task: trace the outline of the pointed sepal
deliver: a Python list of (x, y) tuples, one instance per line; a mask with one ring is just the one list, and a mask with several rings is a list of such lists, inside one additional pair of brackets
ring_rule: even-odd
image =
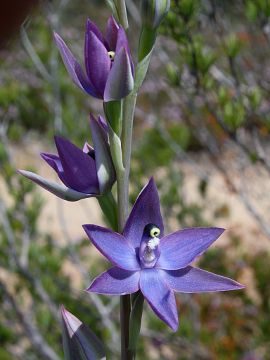
[(126, 48), (123, 46), (117, 53), (115, 57), (114, 62), (108, 77), (105, 88), (104, 95), (104, 101), (107, 102), (121, 99), (127, 96), (132, 90), (134, 86), (134, 81), (131, 61), (128, 53)]
[(30, 180), (34, 182), (48, 191), (52, 193), (58, 197), (64, 200), (73, 202), (86, 198), (93, 196), (94, 195), (90, 194), (82, 193), (66, 187), (66, 186), (62, 185), (46, 179), (37, 174), (34, 173), (29, 171), (23, 170), (18, 170), (18, 173), (22, 175)]
[(89, 328), (77, 318), (69, 312), (62, 306), (61, 310), (62, 320), (62, 328), (63, 344), (65, 359), (68, 360), (105, 360), (105, 350), (103, 344)]

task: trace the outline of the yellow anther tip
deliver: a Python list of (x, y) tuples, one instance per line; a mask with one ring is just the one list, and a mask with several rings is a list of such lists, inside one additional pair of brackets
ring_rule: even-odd
[(150, 236), (153, 238), (158, 237), (160, 234), (160, 229), (156, 227), (153, 227), (150, 231)]

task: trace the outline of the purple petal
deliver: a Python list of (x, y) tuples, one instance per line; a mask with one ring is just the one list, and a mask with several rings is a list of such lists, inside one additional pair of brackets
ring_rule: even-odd
[[(91, 154), (90, 156), (93, 158), (94, 158), (94, 148), (88, 143), (86, 141), (83, 148), (83, 152), (89, 155), (90, 154)], [(93, 156), (91, 156), (92, 154), (93, 154)]]
[(123, 46), (128, 52), (129, 50), (129, 46), (128, 41), (125, 30), (121, 27), (118, 29), (117, 38), (116, 48), (115, 52), (118, 53)]
[(119, 267), (123, 269), (135, 271), (136, 270), (140, 270), (140, 266), (137, 259), (136, 255), (135, 250), (132, 246), (123, 236), (108, 229), (90, 224), (92, 225), (82, 225), (87, 235), (92, 242), (97, 248), (110, 262)]
[(162, 277), (162, 272), (156, 269), (148, 269), (141, 271), (140, 284), (140, 288), (144, 296), (157, 316), (167, 324), (175, 331), (177, 330), (179, 324), (177, 310), (174, 293), (168, 286)]
[(59, 50), (63, 61), (69, 74), (76, 85), (79, 87), (92, 95), (93, 90), (91, 85), (88, 80), (87, 80), (83, 71), (80, 65), (61, 37), (56, 33), (54, 33), (54, 38), (57, 46)]
[[(85, 33), (89, 35), (90, 32), (93, 32), (99, 40), (103, 43), (104, 43), (104, 39), (103, 35), (95, 23), (89, 19), (87, 19), (86, 24), (86, 31)], [(86, 42), (85, 43), (86, 45)]]
[(130, 294), (139, 291), (139, 286), (140, 272), (138, 271), (134, 272), (121, 269), (122, 268), (114, 267), (100, 275), (95, 279), (87, 290), (88, 292), (92, 292), (100, 294), (115, 295), (121, 295)]
[(111, 51), (115, 51), (116, 47), (118, 32), (119, 27), (113, 16), (110, 16), (107, 22), (106, 35), (106, 40), (109, 46), (109, 48)]
[(53, 154), (45, 153), (40, 153), (41, 157), (55, 170), (59, 177), (62, 182), (68, 187), (70, 186), (66, 183), (66, 181), (65, 176), (62, 164), (60, 159), (59, 156)]
[(103, 96), (104, 91), (107, 79), (110, 71), (111, 65), (111, 61), (107, 50), (103, 43), (99, 39), (92, 31), (88, 32), (90, 33), (86, 32), (85, 39), (85, 62), (86, 70), (91, 82), (94, 86), (99, 96)]
[(63, 173), (63, 169), (59, 156), (58, 156), (54, 154), (45, 153), (41, 153), (40, 155), (58, 174), (59, 176), (59, 173)]
[(102, 99), (103, 98), (102, 96), (97, 94), (96, 90), (90, 80), (88, 79), (87, 78), (84, 72), (80, 66), (81, 65), (75, 64), (75, 68), (74, 69), (77, 76), (79, 80), (84, 91), (94, 97)]
[(244, 286), (237, 282), (229, 278), (212, 273), (201, 269), (189, 266), (183, 269), (170, 271), (163, 271), (165, 280), (169, 286), (171, 288), (176, 291), (187, 293), (214, 292), (221, 291), (238, 290), (244, 288)]
[(80, 149), (66, 139), (56, 136), (55, 141), (63, 169), (63, 173), (61, 179), (65, 184), (66, 186), (83, 193), (99, 194), (99, 187), (98, 183), (97, 172), (95, 162), (90, 156), (86, 154)]
[(156, 267), (168, 270), (176, 270), (185, 267), (191, 263), (197, 256), (202, 254), (224, 231), (224, 229), (218, 228), (190, 228), (188, 229), (183, 229), (162, 238), (159, 245), (160, 253), (160, 257), (156, 265)]
[(161, 232), (160, 236), (163, 237), (164, 228), (162, 219), (160, 211), (160, 205), (158, 192), (153, 178), (151, 178), (147, 185), (143, 189), (139, 195), (135, 203), (127, 221), (123, 234), (132, 243), (135, 248), (140, 246), (140, 244), (145, 226), (149, 224), (154, 224), (159, 228)]
[(102, 116), (98, 116), (98, 121), (99, 123), (103, 128), (108, 135), (108, 133), (109, 131), (107, 122), (106, 121)]
[(117, 37), (117, 41), (115, 53), (117, 54), (121, 49), (123, 47), (126, 49), (129, 59), (131, 66), (132, 73), (134, 76), (134, 65), (132, 59), (130, 50), (128, 41), (125, 30), (121, 27), (120, 27), (118, 31)]
[(104, 101), (106, 102), (115, 100), (119, 100), (127, 96), (132, 90), (134, 86), (134, 80), (130, 60), (126, 50), (123, 46), (122, 49), (116, 54), (111, 70), (109, 74), (104, 93)]

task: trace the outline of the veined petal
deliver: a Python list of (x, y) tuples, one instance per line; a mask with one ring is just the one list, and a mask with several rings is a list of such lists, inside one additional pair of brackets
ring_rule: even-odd
[(243, 285), (229, 278), (212, 273), (201, 269), (189, 266), (183, 269), (167, 271), (169, 270), (163, 270), (164, 278), (167, 283), (173, 290), (185, 293), (215, 292), (219, 291), (223, 291), (238, 290), (244, 288)]
[(121, 49), (123, 46), (126, 50), (130, 61), (131, 66), (131, 70), (134, 77), (134, 65), (132, 59), (128, 41), (127, 36), (125, 30), (121, 27), (119, 27), (117, 34), (117, 40), (115, 53), (117, 54)]
[(32, 172), (23, 170), (18, 170), (18, 174), (19, 173), (37, 184), (45, 189), (60, 198), (67, 201), (76, 201), (93, 196), (93, 194), (87, 194), (76, 191), (65, 186), (46, 179)]
[(140, 288), (144, 296), (157, 316), (173, 329), (175, 332), (178, 327), (178, 316), (175, 298), (173, 291), (168, 287), (167, 283), (163, 280), (162, 273), (157, 269), (146, 269), (141, 271), (140, 282)]
[(85, 231), (89, 238), (99, 251), (112, 263), (120, 268), (133, 271), (140, 270), (140, 266), (138, 262), (135, 250), (129, 242), (120, 234), (114, 232), (108, 229), (94, 225), (90, 224), (88, 225), (82, 225)]
[(134, 80), (130, 60), (126, 50), (123, 46), (116, 55), (110, 72), (107, 81), (104, 93), (104, 101), (106, 102), (115, 100), (119, 100), (127, 96), (132, 90), (134, 86)]
[(97, 98), (101, 98), (102, 99), (103, 97), (97, 93), (96, 89), (95, 89), (93, 84), (91, 83), (90, 79), (88, 79), (79, 64), (75, 64), (74, 70), (77, 76), (84, 91), (90, 95)]
[(85, 62), (86, 70), (91, 82), (97, 91), (98, 95), (103, 96), (104, 91), (107, 79), (110, 71), (111, 65), (111, 61), (107, 50), (103, 43), (99, 39), (94, 32), (90, 31), (90, 33), (86, 32), (85, 39)]
[(163, 237), (164, 228), (160, 210), (160, 204), (158, 192), (153, 178), (151, 178), (147, 185), (143, 188), (136, 201), (133, 207), (126, 224), (124, 230), (123, 234), (132, 244), (135, 248), (140, 246), (141, 241), (143, 233), (145, 226), (149, 224), (153, 224), (157, 226), (160, 230), (160, 237)]
[(103, 273), (96, 278), (94, 280), (90, 286), (87, 290), (88, 292), (92, 292), (100, 294), (113, 295), (121, 295), (130, 294), (139, 291), (139, 284), (140, 272), (138, 271), (134, 272), (125, 270), (117, 267), (114, 267)]
[(123, 46), (129, 53), (129, 46), (128, 41), (125, 30), (121, 27), (119, 27), (117, 34), (117, 41), (115, 51), (117, 54)]
[(95, 160), (76, 146), (67, 140), (58, 136), (55, 136), (55, 142), (59, 155), (63, 169), (63, 173), (62, 177), (64, 180), (65, 185), (77, 191), (86, 193), (99, 194), (99, 186), (96, 167)]
[(41, 156), (48, 164), (50, 166), (54, 169), (57, 174), (62, 182), (68, 187), (70, 186), (66, 183), (64, 173), (63, 167), (60, 159), (58, 155), (46, 153), (40, 153)]
[(159, 245), (160, 252), (160, 256), (158, 261), (155, 267), (169, 270), (175, 270), (186, 267), (188, 265), (199, 255), (201, 255), (224, 231), (224, 229), (218, 228), (190, 228), (186, 229), (180, 230), (162, 238)]
[(106, 35), (106, 40), (109, 46), (109, 49), (113, 51), (115, 51), (116, 47), (118, 31), (119, 27), (113, 16), (110, 16), (107, 22)]
[[(88, 83), (83, 71), (80, 65), (62, 38), (56, 33), (54, 33), (54, 38), (57, 46), (59, 50), (63, 61), (68, 72), (75, 84), (83, 90), (85, 90), (85, 87)], [(82, 84), (82, 80), (84, 80), (84, 84)], [(80, 75), (78, 78), (78, 74)]]

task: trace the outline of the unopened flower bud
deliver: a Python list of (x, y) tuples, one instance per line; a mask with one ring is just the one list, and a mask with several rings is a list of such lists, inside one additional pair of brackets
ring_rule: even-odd
[(170, 0), (142, 0), (141, 3), (141, 12), (143, 25), (149, 27), (153, 29), (157, 29), (160, 24), (169, 11), (170, 5)]

